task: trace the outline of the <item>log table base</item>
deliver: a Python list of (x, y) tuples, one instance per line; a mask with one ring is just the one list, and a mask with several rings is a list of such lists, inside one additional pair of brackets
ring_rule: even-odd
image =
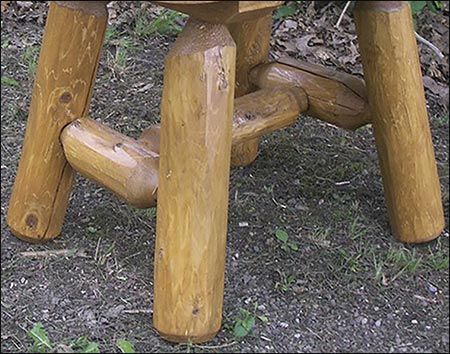
[(158, 207), (155, 258), (153, 324), (163, 338), (176, 342), (203, 342), (213, 338), (221, 326), (225, 263), (229, 173), (230, 165), (245, 166), (256, 159), (259, 136), (293, 124), (304, 113), (345, 129), (354, 130), (366, 124), (373, 124), (383, 181), (389, 219), (394, 236), (402, 242), (419, 243), (437, 238), (444, 226), (443, 208), (428, 119), (409, 2), (359, 1), (355, 8), (355, 17), (365, 76), (365, 80), (320, 66), (286, 58), (267, 64), (271, 24), (271, 13), (282, 1), (155, 1), (161, 5), (187, 13), (191, 17), (167, 56), (165, 63), (161, 115), (161, 125), (146, 129), (138, 140), (129, 138), (88, 118), (89, 105), (107, 22), (106, 1), (68, 2), (55, 1), (50, 4), (20, 163), (10, 201), (7, 220), (13, 234), (29, 242), (46, 242), (57, 236), (61, 230), (75, 171), (114, 192), (130, 204), (140, 208)]

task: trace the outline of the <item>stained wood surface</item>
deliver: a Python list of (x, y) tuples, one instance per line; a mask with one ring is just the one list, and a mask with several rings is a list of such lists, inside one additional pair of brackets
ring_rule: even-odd
[(298, 86), (305, 90), (309, 103), (309, 107), (306, 114), (343, 128), (353, 130), (371, 122), (371, 116), (367, 100), (367, 95), (364, 81), (354, 76), (344, 73), (340, 73), (322, 66), (285, 58), (282, 61), (259, 65), (250, 71), (250, 81), (261, 88), (271, 87), (285, 84)]
[(109, 189), (125, 200), (129, 204), (138, 208), (148, 208), (156, 205), (156, 192), (158, 181), (159, 154), (147, 148), (139, 142), (115, 131), (96, 121), (86, 118), (82, 118), (73, 122), (62, 131), (61, 138), (66, 158), (72, 167), (78, 172), (100, 185)]
[(382, 175), (389, 218), (393, 234), (401, 241), (412, 243), (428, 241), (438, 236), (444, 227), (444, 221), (441, 194), (428, 119), (420, 65), (409, 2), (367, 2), (357, 2), (355, 10), (355, 18), (370, 106), (373, 117), (373, 126)]
[(221, 327), (224, 280), (229, 180), (236, 52), (235, 44), (226, 27), (190, 19), (166, 57), (161, 112), (160, 174), (158, 194), (157, 233), (155, 252), (153, 324), (163, 338), (176, 342), (201, 342), (210, 340)]
[[(237, 46), (236, 77), (236, 83), (235, 96), (239, 97), (256, 90), (257, 87), (249, 81), (249, 73), (252, 68), (267, 61), (270, 47), (270, 42), (272, 18), (270, 12), (264, 16), (245, 21), (241, 21), (229, 24), (228, 28)], [(233, 145), (231, 165), (235, 166), (245, 166), (253, 162), (257, 156), (259, 144), (259, 139), (253, 139), (237, 145)]]
[(197, 18), (212, 23), (227, 23), (236, 22), (258, 18), (268, 14), (283, 3), (282, 1), (152, 1), (153, 3), (178, 11), (188, 14), (191, 18)]
[[(160, 125), (153, 126), (143, 131), (139, 141), (123, 135), (94, 120), (87, 118), (82, 118), (76, 120), (64, 128), (61, 134), (61, 140), (66, 158), (72, 167), (78, 172), (89, 179), (113, 192), (130, 204), (138, 208), (147, 208), (156, 206), (158, 183), (160, 144)], [(308, 101), (305, 93), (302, 89), (294, 87), (278, 87), (261, 90), (235, 99), (232, 138), (233, 145), (291, 125), (298, 119), (300, 113), (305, 111), (308, 106)]]
[[(74, 173), (65, 158), (59, 139), (62, 128), (75, 119), (87, 115), (98, 63), (107, 22), (107, 14), (104, 2), (85, 2), (90, 11), (74, 10), (51, 2), (46, 25), (33, 91), (22, 153), (10, 201), (7, 222), (15, 236), (33, 242), (43, 242), (53, 238), (60, 233), (70, 193)], [(93, 7), (96, 14), (92, 14)]]

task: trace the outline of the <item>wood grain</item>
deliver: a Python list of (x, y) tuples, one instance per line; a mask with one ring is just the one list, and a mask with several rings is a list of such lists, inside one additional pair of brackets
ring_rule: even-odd
[(249, 20), (270, 14), (274, 9), (282, 4), (282, 1), (151, 1), (154, 3), (189, 15), (190, 17), (200, 19), (212, 23), (229, 23)]
[(306, 114), (351, 131), (371, 122), (371, 118), (364, 81), (352, 75), (337, 72), (319, 65), (307, 63), (292, 59), (285, 59), (281, 61), (260, 65), (251, 70), (249, 78), (251, 82), (261, 88), (271, 87), (285, 84), (298, 86), (305, 90), (309, 103), (309, 107)]
[[(237, 48), (236, 75), (236, 83), (235, 96), (240, 97), (257, 89), (249, 80), (249, 73), (252, 68), (267, 61), (270, 47), (269, 44), (271, 33), (271, 27), (272, 21), (271, 12), (263, 16), (244, 21), (235, 22), (228, 25), (228, 28), (236, 44)], [(231, 164), (234, 166), (246, 166), (253, 162), (257, 156), (259, 144), (259, 139), (252, 139), (252, 140), (233, 146)]]
[(112, 191), (131, 205), (138, 208), (149, 208), (156, 205), (156, 193), (158, 182), (159, 154), (147, 148), (138, 141), (117, 132), (96, 121), (86, 118), (81, 118), (68, 125), (61, 133), (61, 140), (66, 158), (73, 169), (100, 185)]
[(236, 53), (234, 41), (224, 25), (215, 25), (197, 20), (190, 19), (166, 57), (161, 112), (161, 135), (156, 247), (155, 245), (154, 307), (153, 324), (163, 338), (177, 342), (201, 342), (209, 340), (217, 333), (221, 326), (227, 225), (228, 196)]
[[(22, 153), (10, 201), (7, 220), (13, 234), (20, 238), (33, 242), (45, 242), (55, 237), (60, 233), (70, 193), (74, 172), (66, 160), (59, 139), (62, 128), (75, 119), (87, 115), (97, 67), (107, 23), (107, 12), (104, 2), (86, 2), (89, 11), (71, 9), (51, 2), (46, 25), (30, 108)], [(96, 14), (92, 14), (93, 7)]]
[(411, 243), (425, 242), (435, 238), (440, 234), (444, 226), (444, 221), (440, 187), (429, 126), (420, 65), (409, 2), (371, 2), (361, 1), (356, 4), (355, 18), (370, 106), (373, 117), (373, 126), (382, 175), (389, 218), (393, 234), (401, 241)]

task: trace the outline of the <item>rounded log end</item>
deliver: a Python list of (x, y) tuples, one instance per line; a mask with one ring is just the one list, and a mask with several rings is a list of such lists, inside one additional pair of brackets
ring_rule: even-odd
[(258, 154), (259, 142), (259, 138), (254, 138), (256, 139), (249, 140), (242, 143), (239, 143), (232, 146), (231, 159), (231, 165), (235, 167), (243, 167), (249, 165), (254, 162)]
[(438, 224), (431, 230), (427, 233), (423, 233), (419, 234), (415, 233), (404, 232), (396, 230), (393, 230), (394, 237), (400, 242), (410, 244), (415, 244), (426, 243), (432, 241), (440, 236), (445, 226), (445, 221), (443, 217), (439, 224)]
[(127, 194), (122, 196), (127, 203), (139, 209), (145, 209), (155, 207), (157, 203), (156, 201), (156, 197), (158, 186), (158, 179), (159, 161), (150, 157), (139, 160), (139, 164), (128, 179), (125, 191)]
[(175, 343), (184, 344), (190, 343), (193, 344), (198, 344), (207, 342), (213, 339), (217, 334), (220, 328), (214, 331), (204, 334), (200, 334), (196, 336), (192, 335), (190, 336), (181, 335), (170, 333), (168, 333), (161, 331), (156, 327), (155, 327), (161, 337), (167, 341)]
[(42, 236), (35, 232), (24, 232), (22, 227), (16, 227), (13, 223), (8, 220), (7, 222), (11, 232), (15, 237), (23, 241), (30, 243), (39, 244), (43, 244), (48, 242), (52, 240), (57, 237), (60, 233), (60, 229), (57, 233), (51, 234), (47, 234), (42, 237)]

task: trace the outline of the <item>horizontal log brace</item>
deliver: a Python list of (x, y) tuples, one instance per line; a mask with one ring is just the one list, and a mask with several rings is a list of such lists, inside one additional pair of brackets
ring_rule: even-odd
[(289, 58), (284, 58), (275, 62), (258, 65), (250, 71), (250, 82), (261, 88), (268, 88), (281, 85), (293, 85), (304, 89), (308, 98), (309, 104), (306, 114), (342, 128), (350, 130), (355, 130), (363, 125), (371, 123), (371, 119), (364, 80), (352, 75), (333, 70), (320, 65), (303, 62)]
[[(81, 118), (66, 126), (61, 134), (61, 140), (67, 160), (74, 170), (118, 195), (128, 203), (139, 208), (148, 208), (156, 205), (156, 193), (158, 185), (159, 161), (159, 141), (160, 135), (159, 126), (152, 127), (144, 131), (139, 141), (119, 133), (94, 120), (87, 118)], [(236, 144), (291, 125), (296, 121), (300, 113), (306, 111), (308, 107), (308, 101), (304, 92), (300, 87), (286, 87), (263, 89), (236, 99), (235, 104), (232, 143)]]

